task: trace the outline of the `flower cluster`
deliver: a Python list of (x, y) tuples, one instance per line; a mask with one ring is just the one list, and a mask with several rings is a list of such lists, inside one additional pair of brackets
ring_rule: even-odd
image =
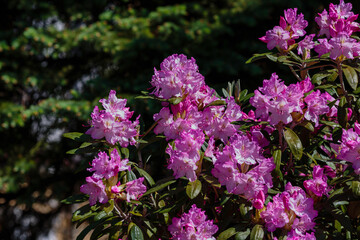
[(206, 220), (207, 218), (204, 211), (199, 208), (198, 209), (194, 203), (188, 213), (182, 214), (181, 218), (173, 217), (171, 226), (169, 225), (168, 229), (172, 236), (172, 239), (177, 240), (216, 240), (213, 236), (218, 230), (218, 226), (214, 225), (212, 220)]
[[(276, 26), (272, 29), (267, 31), (265, 36), (264, 36), (259, 39), (267, 44), (267, 48), (270, 50), (276, 47), (282, 50), (287, 50), (289, 46), (293, 45), (296, 39), (305, 35), (306, 33), (304, 29), (307, 27), (308, 23), (304, 18), (303, 13), (297, 14), (297, 8), (292, 9), (288, 9), (284, 11), (284, 17), (281, 16), (279, 26)], [(307, 39), (302, 45), (302, 49), (310, 47), (308, 43), (310, 39)]]
[(200, 159), (200, 149), (205, 139), (205, 135), (200, 131), (192, 130), (188, 132), (182, 132), (179, 138), (174, 141), (174, 148), (170, 144), (165, 153), (169, 154), (168, 169), (173, 169), (175, 178), (179, 178), (184, 176), (191, 181), (195, 181), (197, 179), (195, 171), (198, 169), (198, 162)]
[[(136, 199), (140, 196), (146, 191), (146, 187), (142, 183), (144, 179), (140, 178), (126, 183), (126, 188), (120, 185), (119, 181), (116, 186), (114, 185), (117, 181), (118, 173), (122, 171), (130, 170), (130, 166), (128, 164), (128, 159), (121, 159), (120, 155), (116, 149), (111, 152), (110, 157), (104, 152), (99, 152), (97, 157), (94, 158), (91, 164), (91, 168), (86, 169), (90, 172), (94, 172), (92, 176), (86, 178), (87, 183), (81, 186), (80, 189), (81, 192), (89, 195), (89, 199), (90, 205), (94, 205), (98, 200), (100, 203), (104, 203), (108, 202), (109, 198), (115, 198), (114, 194), (121, 198), (126, 198), (128, 202), (132, 199)], [(124, 192), (126, 189), (126, 193)]]
[(304, 98), (304, 94), (314, 89), (309, 78), (295, 84), (285, 85), (279, 78), (276, 73), (273, 73), (270, 79), (263, 81), (263, 86), (258, 89), (260, 90), (255, 90), (255, 95), (250, 99), (250, 103), (256, 108), (256, 116), (261, 118), (262, 120), (269, 121), (271, 125), (275, 125), (280, 122), (287, 124), (295, 120), (299, 121), (300, 118), (294, 119), (293, 117), (293, 113), (300, 113), (307, 120), (314, 122), (317, 127), (319, 123), (319, 116), (328, 113), (330, 110), (327, 104), (328, 94), (322, 93), (318, 90), (312, 92)]
[(253, 203), (254, 207), (259, 209), (263, 208), (266, 194), (268, 189), (272, 187), (272, 179), (271, 172), (275, 167), (273, 160), (264, 158), (261, 154), (261, 148), (255, 142), (251, 141), (247, 136), (237, 134), (230, 138), (228, 145), (225, 146), (222, 151), (215, 151), (214, 166), (212, 173), (218, 179), (221, 184), (226, 186), (228, 192), (239, 195), (242, 195)]
[[(229, 137), (235, 134), (239, 128), (230, 122), (242, 120), (245, 115), (242, 112), (239, 105), (235, 103), (234, 98), (220, 99), (215, 96), (215, 92), (206, 85), (203, 78), (196, 78), (198, 68), (193, 58), (189, 59), (183, 54), (174, 54), (164, 60), (161, 64), (161, 71), (155, 70), (155, 74), (151, 83), (153, 86), (157, 86), (153, 94), (160, 98), (167, 99), (171, 97), (181, 97), (181, 101), (176, 104), (165, 104), (159, 113), (154, 114), (153, 120), (157, 122), (157, 126), (153, 129), (155, 134), (164, 134), (167, 140), (174, 140), (174, 145), (169, 144), (166, 151), (169, 156), (168, 164), (168, 168), (173, 170), (176, 178), (186, 176), (190, 181), (194, 181), (197, 177), (195, 172), (198, 170), (200, 157), (200, 149), (206, 138), (219, 139), (226, 143)], [(175, 90), (171, 95), (166, 95), (162, 92), (168, 92), (167, 88), (169, 84), (172, 86), (174, 78), (178, 84), (176, 88), (179, 94), (174, 94)], [(190, 88), (187, 82), (195, 79), (200, 82)], [(227, 105), (210, 105), (217, 100), (221, 100)], [(163, 78), (159, 77), (161, 74), (174, 76), (171, 78)], [(188, 71), (188, 73), (184, 75), (178, 72)], [(186, 75), (188, 78), (183, 77)]]
[(309, 234), (306, 232), (314, 229), (315, 224), (313, 221), (317, 215), (317, 211), (313, 207), (313, 199), (307, 197), (305, 191), (299, 187), (292, 186), (290, 182), (286, 185), (284, 192), (278, 194), (273, 197), (273, 201), (268, 203), (265, 211), (261, 212), (261, 216), (264, 220), (268, 231), (273, 232), (277, 229), (280, 228), (288, 231), (288, 234), (291, 239), (316, 239), (313, 233)]
[(352, 33), (360, 30), (360, 25), (355, 21), (359, 15), (356, 15), (351, 11), (352, 7), (352, 3), (346, 3), (342, 0), (340, 0), (339, 6), (331, 3), (329, 7), (329, 13), (326, 9), (317, 17), (315, 19), (320, 28), (319, 35), (325, 35), (327, 38), (318, 39), (319, 43), (314, 49), (320, 56), (327, 53), (330, 53), (330, 58), (334, 59), (334, 60), (341, 56), (343, 56), (349, 59), (353, 59), (355, 57), (360, 55), (360, 43), (351, 37)]
[(354, 168), (356, 173), (360, 175), (360, 124), (356, 122), (354, 128), (349, 129), (347, 130), (343, 129), (343, 135), (342, 133), (341, 143), (339, 147), (339, 152), (337, 156), (338, 159), (345, 160), (352, 163), (353, 168)]
[(314, 166), (312, 175), (313, 179), (308, 180), (304, 181), (304, 186), (310, 196), (314, 196), (321, 197), (324, 195), (328, 195), (327, 194), (330, 190), (330, 189), (327, 183), (327, 177), (324, 173), (324, 168), (322, 168), (318, 165), (317, 165), (315, 166)]
[(133, 145), (136, 143), (135, 139), (138, 135), (138, 130), (139, 120), (138, 122), (139, 116), (133, 123), (130, 119), (133, 114), (126, 106), (126, 99), (117, 99), (115, 90), (111, 90), (109, 94), (109, 98), (100, 100), (104, 109), (105, 110), (100, 110), (96, 105), (91, 115), (92, 120), (90, 121), (92, 127), (86, 131), (86, 134), (90, 134), (93, 139), (101, 139), (105, 136), (106, 141), (114, 145), (118, 142), (122, 147), (126, 147), (130, 144)]
[(151, 85), (156, 88), (153, 92), (154, 95), (160, 98), (166, 99), (170, 99), (172, 97), (182, 97), (188, 94), (193, 94), (197, 92), (205, 85), (204, 78), (198, 71), (198, 67), (196, 63), (194, 58), (188, 59), (185, 55), (181, 54), (175, 54), (170, 56), (163, 61), (160, 66), (160, 70), (156, 70), (152, 78)]

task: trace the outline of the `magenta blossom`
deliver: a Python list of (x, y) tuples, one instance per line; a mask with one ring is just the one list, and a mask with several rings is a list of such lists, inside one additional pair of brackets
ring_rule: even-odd
[(81, 192), (89, 195), (89, 198), (90, 206), (95, 205), (97, 201), (98, 201), (103, 204), (108, 202), (108, 197), (105, 190), (105, 186), (102, 181), (103, 180), (92, 177), (87, 177), (86, 180), (87, 183), (81, 186), (80, 189)]
[(134, 145), (136, 142), (135, 138), (138, 137), (138, 133), (139, 117), (133, 122), (129, 120), (133, 116), (133, 112), (129, 112), (129, 109), (125, 107), (126, 103), (126, 100), (116, 98), (116, 92), (112, 89), (109, 94), (109, 100), (103, 99), (100, 100), (105, 110), (100, 110), (96, 105), (91, 115), (92, 121), (91, 119), (90, 123), (92, 127), (86, 131), (86, 134), (90, 134), (93, 139), (101, 139), (105, 136), (106, 141), (114, 145), (118, 143), (123, 147), (127, 147), (129, 144)]
[(304, 102), (307, 104), (307, 108), (305, 114), (304, 113), (304, 118), (315, 123), (316, 128), (319, 124), (319, 116), (325, 114), (327, 114), (330, 110), (330, 109), (327, 104), (327, 95), (323, 94), (318, 90), (314, 92), (313, 92), (304, 98)]
[(267, 44), (267, 48), (270, 50), (276, 47), (283, 50), (287, 50), (289, 46), (294, 44), (296, 39), (300, 37), (305, 35), (306, 33), (304, 29), (307, 27), (308, 23), (304, 18), (303, 13), (297, 14), (297, 8), (292, 9), (288, 9), (284, 11), (284, 17), (281, 16), (279, 26), (275, 26), (272, 30), (267, 30), (266, 35), (260, 38), (259, 39)]
[(338, 159), (345, 160), (352, 163), (356, 173), (360, 175), (360, 124), (356, 122), (355, 127), (347, 130), (343, 129), (342, 139), (341, 140), (341, 144), (339, 147), (339, 153), (337, 157)]
[(276, 47), (278, 47), (285, 50), (288, 48), (288, 40), (290, 40), (290, 35), (289, 31), (285, 30), (281, 27), (280, 26), (276, 26), (271, 30), (269, 30), (265, 33), (267, 34), (259, 39), (267, 44), (267, 48), (270, 50)]
[(130, 181), (126, 183), (126, 193), (127, 191), (126, 197), (128, 202), (130, 202), (130, 200), (136, 200), (142, 196), (146, 191), (146, 187), (143, 183), (144, 179), (145, 178), (141, 177), (137, 179), (136, 180)]
[(304, 181), (304, 186), (308, 192), (313, 194), (319, 197), (322, 197), (323, 195), (327, 195), (327, 194), (330, 190), (330, 189), (327, 183), (327, 178), (325, 174), (324, 173), (324, 169), (317, 165), (315, 166), (314, 166), (312, 175), (313, 179), (308, 180)]
[(120, 171), (130, 170), (130, 166), (126, 164), (128, 164), (128, 159), (125, 159), (121, 160), (120, 156), (117, 150), (115, 148), (111, 153), (111, 157), (109, 160), (109, 156), (105, 153), (107, 152), (102, 152), (98, 153), (98, 157), (93, 160), (91, 164), (92, 167), (87, 169), (88, 171), (92, 171), (94, 172), (93, 177), (99, 179), (104, 178), (108, 179), (112, 177), (117, 175)]
[(274, 196), (273, 201), (268, 203), (265, 211), (261, 212), (261, 216), (264, 220), (268, 231), (272, 232), (279, 228), (284, 229), (288, 231), (296, 231), (296, 234), (302, 235), (306, 235), (308, 230), (313, 230), (315, 224), (313, 220), (317, 215), (317, 211), (313, 207), (313, 199), (307, 197), (305, 191), (299, 187), (292, 186), (290, 182), (286, 186), (285, 191), (281, 193)]
[(205, 138), (204, 134), (200, 131), (195, 131), (194, 130), (187, 132), (182, 132), (179, 138), (174, 141), (174, 148), (170, 143), (165, 153), (169, 154), (168, 164), (167, 168), (173, 170), (175, 178), (179, 178), (184, 176), (191, 181), (195, 181), (197, 178), (195, 171), (198, 169), (198, 162), (200, 159), (200, 148), (204, 142)]
[(276, 167), (272, 159), (267, 159), (262, 156), (260, 146), (253, 142), (246, 136), (237, 134), (229, 139), (229, 144), (215, 154), (214, 162), (214, 166), (212, 173), (219, 181), (221, 185), (225, 185), (228, 192), (235, 194), (241, 195), (245, 198), (253, 202), (255, 208), (262, 208), (265, 200), (265, 195), (268, 189), (272, 187), (272, 182), (271, 171)]
[(197, 208), (194, 203), (188, 213), (183, 213), (180, 219), (175, 217), (172, 220), (172, 224), (167, 227), (172, 236), (173, 240), (215, 240), (213, 236), (218, 230), (218, 226), (214, 225), (212, 220), (206, 220), (207, 216), (205, 215), (205, 211), (201, 211), (201, 209)]
[(194, 58), (188, 59), (185, 55), (181, 54), (173, 54), (165, 59), (161, 64), (159, 71), (154, 68), (154, 74), (152, 78), (151, 85), (156, 89), (151, 93), (160, 98), (169, 99), (172, 97), (181, 97), (187, 94), (193, 94), (200, 90), (205, 83), (204, 78), (198, 71), (198, 67), (196, 63)]

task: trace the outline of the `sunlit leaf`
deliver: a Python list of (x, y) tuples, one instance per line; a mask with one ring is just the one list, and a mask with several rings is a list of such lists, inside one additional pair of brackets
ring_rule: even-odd
[(302, 156), (303, 152), (303, 148), (302, 143), (300, 139), (294, 131), (289, 128), (287, 128), (284, 132), (284, 137), (286, 141), (290, 148), (291, 152), (292, 152), (294, 157), (298, 160), (300, 160)]

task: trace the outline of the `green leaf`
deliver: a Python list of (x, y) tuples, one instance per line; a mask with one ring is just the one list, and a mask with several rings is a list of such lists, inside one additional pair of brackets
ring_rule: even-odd
[(262, 240), (264, 237), (264, 231), (261, 225), (255, 225), (251, 231), (250, 238), (250, 240)]
[(277, 62), (278, 58), (276, 55), (272, 54), (267, 54), (266, 57), (270, 60), (276, 62)]
[(319, 72), (321, 73), (314, 74), (311, 79), (312, 83), (315, 84), (319, 85), (321, 84), (321, 80), (331, 75), (331, 73), (327, 72), (323, 73), (325, 72)]
[(329, 89), (335, 87), (335, 85), (333, 84), (322, 84), (324, 85), (316, 86), (315, 89)]
[(202, 174), (203, 179), (207, 182), (214, 187), (219, 188), (221, 188), (221, 184), (219, 182), (215, 177), (208, 175), (204, 174), (203, 176)]
[(170, 181), (169, 181), (154, 187), (150, 189), (142, 195), (143, 197), (152, 193), (159, 191), (175, 182), (176, 182), (176, 180), (172, 180)]
[(281, 159), (282, 153), (280, 149), (276, 149), (275, 151), (274, 149), (273, 156), (274, 162), (276, 166), (275, 170), (275, 174), (279, 177), (282, 182), (283, 178), (283, 175), (280, 169), (281, 165)]
[(85, 142), (78, 148), (72, 149), (66, 152), (66, 154), (75, 154), (88, 153), (97, 152), (98, 150), (95, 146), (94, 148), (94, 144), (86, 142)]
[(127, 148), (121, 148), (121, 152), (124, 156), (124, 158), (128, 159), (129, 157), (129, 149)]
[(355, 197), (360, 197), (360, 182), (358, 181), (352, 181), (352, 191)]
[(90, 141), (92, 139), (90, 135), (78, 132), (68, 132), (70, 133), (65, 133), (64, 132), (63, 137), (67, 138), (80, 142)]
[(246, 240), (247, 238), (250, 234), (250, 229), (245, 230), (247, 231), (239, 232), (235, 235), (234, 240)]
[(346, 230), (353, 231), (353, 229), (351, 221), (349, 217), (345, 214), (344, 214), (342, 210), (334, 208), (335, 209), (331, 209), (330, 212), (331, 214), (334, 218), (335, 219), (341, 223), (341, 224)]
[(341, 140), (343, 131), (341, 127), (337, 127), (336, 129), (335, 127), (332, 133), (332, 135), (333, 141), (337, 142)]
[(127, 171), (126, 178), (127, 176), (127, 180), (128, 182), (131, 181), (138, 179), (137, 178), (133, 171), (132, 170), (128, 170), (130, 171)]
[(225, 98), (229, 98), (230, 96), (227, 90), (223, 88), (222, 87), (222, 92)]
[(71, 196), (61, 201), (61, 203), (67, 204), (71, 204), (84, 202), (88, 200), (89, 199), (87, 195), (83, 194), (79, 194), (77, 195)]
[(328, 126), (330, 126), (334, 128), (338, 127), (342, 127), (337, 123), (329, 121), (320, 120), (319, 122)]
[[(330, 195), (328, 199), (330, 199), (337, 195), (345, 193), (344, 192), (344, 187), (341, 187), (341, 188), (334, 190)], [(331, 183), (330, 185), (332, 185)]]
[(169, 101), (171, 104), (175, 105), (179, 104), (182, 100), (182, 97), (172, 97), (174, 98), (170, 98)]
[(222, 100), (216, 100), (206, 105), (204, 108), (211, 106), (217, 106), (226, 105), (226, 101)]
[(338, 121), (340, 125), (344, 128), (346, 128), (348, 120), (347, 118), (348, 114), (348, 108), (346, 107), (347, 103), (345, 96), (343, 96), (340, 100), (338, 110)]
[(314, 130), (314, 127), (311, 122), (303, 122), (305, 123), (301, 124), (302, 126), (311, 132), (314, 132), (315, 128)]
[(107, 212), (103, 210), (104, 211), (101, 211), (95, 215), (94, 220), (97, 221), (101, 220), (102, 219), (107, 216), (108, 216), (108, 213)]
[(237, 233), (237, 229), (234, 227), (232, 227), (225, 230), (226, 231), (221, 232), (217, 238), (217, 240), (226, 240), (230, 238), (236, 234)]
[(266, 53), (257, 54), (253, 54), (253, 56), (244, 63), (248, 64), (251, 63), (257, 60), (262, 59), (267, 57), (267, 55), (272, 54), (272, 52), (268, 52)]
[(138, 167), (135, 167), (135, 168), (139, 173), (139, 174), (145, 178), (151, 187), (154, 185), (155, 185), (155, 183), (152, 177), (144, 170)]
[(358, 83), (358, 75), (356, 71), (352, 67), (348, 66), (346, 67), (344, 67), (343, 70), (345, 77), (350, 86), (353, 90), (356, 90)]
[(82, 221), (86, 220), (88, 218), (97, 214), (97, 212), (96, 212), (99, 208), (100, 207), (96, 206), (97, 205), (91, 206), (87, 204), (88, 205), (83, 206), (75, 211), (73, 214), (72, 219), (73, 222)]
[(138, 226), (134, 224), (131, 229), (130, 232), (130, 236), (132, 240), (143, 240), (144, 238), (142, 231)]
[(197, 179), (195, 181), (191, 182), (189, 182), (186, 188), (186, 193), (190, 199), (193, 199), (198, 196), (201, 191), (202, 186), (201, 182)]
[(105, 221), (105, 218), (104, 218), (99, 221), (97, 221), (93, 222), (86, 227), (77, 237), (76, 240), (83, 240), (89, 232), (97, 227), (97, 226)]
[(291, 151), (296, 159), (299, 160), (301, 159), (303, 152), (303, 147), (300, 139), (294, 131), (293, 131), (289, 128), (287, 128), (284, 132), (284, 137), (289, 146)]
[(114, 199), (110, 199), (109, 201), (104, 208), (104, 211), (108, 214), (109, 214), (113, 211), (114, 207)]
[(249, 90), (245, 89), (244, 90), (240, 92), (239, 101), (242, 102), (243, 102), (246, 97), (248, 93), (248, 91)]
[(239, 101), (240, 99), (241, 94), (241, 90), (240, 79), (238, 79), (235, 85), (234, 93), (235, 101)]

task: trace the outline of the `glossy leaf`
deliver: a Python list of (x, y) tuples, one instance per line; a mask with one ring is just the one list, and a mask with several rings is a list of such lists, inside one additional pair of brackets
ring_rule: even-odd
[(250, 240), (262, 240), (264, 237), (264, 231), (262, 225), (256, 225), (252, 228), (250, 236)]
[(230, 238), (236, 234), (238, 232), (236, 228), (235, 227), (231, 227), (220, 233), (216, 240), (226, 240)]
[(138, 226), (134, 224), (130, 230), (130, 236), (132, 240), (143, 240), (144, 238), (142, 231)]
[(360, 197), (360, 182), (358, 181), (352, 181), (352, 186), (351, 186), (353, 194), (355, 197)]
[(77, 195), (71, 196), (61, 201), (61, 203), (67, 204), (71, 204), (84, 202), (88, 200), (89, 199), (87, 195), (83, 194), (79, 194)]
[(193, 199), (198, 196), (200, 192), (201, 192), (202, 186), (201, 182), (197, 179), (195, 181), (191, 182), (189, 182), (186, 188), (186, 192), (187, 196), (191, 199)]
[(166, 182), (156, 186), (150, 189), (146, 192), (143, 195), (143, 197), (152, 193), (159, 191), (168, 186), (171, 185), (171, 184), (176, 182), (176, 180), (173, 180)]
[(91, 140), (91, 136), (87, 134), (78, 132), (67, 132), (69, 133), (65, 133), (64, 132), (63, 137), (71, 139), (75, 141), (82, 142), (88, 141)]
[(155, 183), (152, 177), (144, 170), (138, 167), (135, 167), (135, 168), (139, 173), (142, 176), (146, 179), (150, 186), (156, 185), (155, 184)]
[(287, 128), (284, 132), (284, 137), (294, 157), (298, 160), (300, 160), (303, 154), (303, 147), (302, 143), (300, 139), (294, 131), (289, 128)]
[(345, 77), (350, 86), (353, 90), (356, 90), (358, 85), (358, 74), (354, 69), (353, 67), (347, 66), (348, 67), (344, 67), (343, 70)]

